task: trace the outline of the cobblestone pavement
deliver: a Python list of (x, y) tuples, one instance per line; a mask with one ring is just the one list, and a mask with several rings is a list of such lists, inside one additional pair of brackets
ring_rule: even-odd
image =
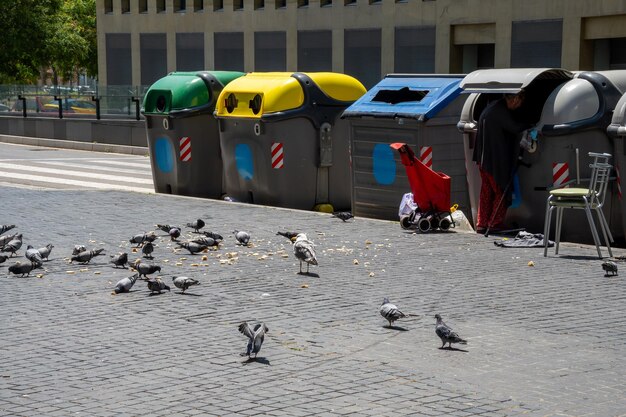
[[(0, 187), (0, 224), (17, 224), (26, 245), (55, 244), (42, 276), (17, 277), (7, 274), (8, 261), (0, 265), (0, 416), (197, 416), (266, 415), (274, 416), (397, 415), (428, 416), (626, 416), (626, 287), (622, 274), (606, 279), (592, 247), (564, 244), (561, 257), (543, 257), (541, 249), (500, 249), (480, 235), (453, 232), (418, 235), (405, 232), (395, 223), (358, 218), (345, 223), (328, 215), (179, 197), (110, 191), (38, 190)], [(108, 255), (132, 249), (127, 239), (162, 222), (180, 225), (197, 218), (205, 219), (208, 229), (222, 233), (226, 239), (220, 249), (202, 256), (174, 252), (170, 241), (161, 238), (154, 253), (166, 283), (175, 275), (195, 276), (202, 282), (183, 295), (177, 289), (153, 297), (140, 280), (129, 294), (111, 295), (116, 281), (132, 273), (110, 267)], [(320, 266), (310, 268), (317, 275), (301, 276), (289, 242), (274, 232), (289, 229), (304, 231), (316, 242)], [(245, 338), (237, 332), (238, 323), (264, 321), (270, 329), (257, 361), (244, 361)], [(433, 329), (436, 313), (470, 342), (461, 350), (442, 350)], [(83, 266), (66, 262), (74, 244), (106, 248), (107, 255)], [(412, 317), (397, 322), (399, 329), (389, 329), (377, 310), (385, 295)], [(252, 233), (252, 247), (237, 247), (231, 232), (235, 227)]]

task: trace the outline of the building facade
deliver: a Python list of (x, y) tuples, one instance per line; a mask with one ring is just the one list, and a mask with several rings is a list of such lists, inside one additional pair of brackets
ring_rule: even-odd
[(532, 67), (560, 67), (572, 70), (626, 69), (626, 1), (622, 0), (97, 0), (99, 85), (148, 85), (172, 71), (195, 70), (281, 71), (335, 71), (353, 75), (369, 88), (388, 73), (465, 73), (481, 68)]

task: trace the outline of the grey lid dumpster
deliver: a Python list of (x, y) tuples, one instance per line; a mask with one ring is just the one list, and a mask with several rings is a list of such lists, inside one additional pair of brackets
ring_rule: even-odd
[(613, 140), (614, 147), (613, 158), (613, 164), (615, 169), (616, 181), (615, 187), (617, 192), (617, 196), (619, 203), (623, 230), (626, 236), (626, 204), (623, 202), (621, 186), (621, 176), (626, 168), (626, 148), (624, 142), (626, 139), (626, 94), (624, 94), (615, 107), (611, 123), (607, 129), (607, 133)]
[(173, 72), (155, 82), (146, 93), (143, 104), (155, 191), (163, 193), (212, 198), (219, 198), (222, 194), (222, 167), (218, 128), (213, 113), (219, 94), (225, 85), (244, 74), (239, 72), (203, 71), (199, 72)]
[(359, 81), (347, 75), (332, 73), (251, 73), (232, 82), (221, 92), (215, 114), (219, 122), (221, 147), (224, 165), (226, 193), (237, 201), (301, 209), (317, 209), (326, 211), (350, 208), (350, 177), (347, 123), (339, 119), (341, 112), (364, 93), (365, 89)]
[[(589, 179), (590, 171), (588, 157), (588, 152), (613, 153), (613, 146), (605, 131), (611, 119), (611, 113), (622, 93), (626, 79), (626, 71), (596, 72), (583, 72), (575, 73), (562, 69), (544, 68), (477, 70), (469, 75), (460, 83), (465, 92), (471, 93), (466, 101), (458, 127), (463, 132), (468, 186), (474, 223), (477, 215), (480, 187), (480, 175), (472, 156), (476, 134), (476, 124), (481, 113), (490, 101), (500, 98), (502, 93), (516, 93), (523, 89), (527, 96), (521, 108), (515, 111), (515, 117), (531, 124), (541, 133), (535, 153), (522, 152), (522, 163), (511, 181), (513, 188), (513, 201), (507, 213), (506, 223), (513, 227), (523, 227), (532, 232), (542, 232), (548, 190), (561, 187), (576, 182), (579, 177), (581, 182)], [(579, 221), (569, 221), (563, 225), (562, 235), (565, 240), (581, 242), (590, 242), (591, 232), (583, 226), (588, 223), (581, 217)], [(605, 205), (605, 214), (615, 237), (622, 237), (621, 219), (616, 213), (614, 195), (608, 195)], [(584, 216), (577, 212), (568, 216)]]
[(344, 111), (342, 117), (349, 121), (352, 164), (352, 212), (357, 216), (398, 220), (398, 208), (404, 193), (411, 191), (406, 174), (398, 153), (389, 148), (389, 143), (402, 142), (413, 147), (416, 155), (421, 155), (421, 159), (434, 170), (443, 172), (451, 177), (451, 202), (459, 205), (461, 210), (469, 208), (462, 139), (456, 128), (465, 97), (460, 95), (462, 91), (459, 85), (464, 75), (412, 74), (390, 74)]

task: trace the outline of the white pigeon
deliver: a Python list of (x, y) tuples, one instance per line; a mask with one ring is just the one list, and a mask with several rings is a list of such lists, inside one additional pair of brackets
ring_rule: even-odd
[(305, 262), (307, 265), (307, 269), (306, 274), (310, 273), (309, 272), (309, 265), (318, 265), (318, 263), (314, 247), (315, 246), (307, 237), (305, 233), (299, 233), (296, 237), (296, 239), (293, 245), (293, 249), (295, 257), (300, 261), (300, 274), (302, 274), (302, 262)]

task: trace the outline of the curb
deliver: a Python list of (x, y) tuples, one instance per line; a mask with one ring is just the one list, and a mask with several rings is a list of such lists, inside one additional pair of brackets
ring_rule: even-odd
[(6, 143), (46, 147), (99, 152), (115, 153), (133, 155), (148, 156), (149, 152), (148, 148), (144, 147), (121, 145), (74, 141), (67, 140), (49, 139), (19, 136), (5, 135), (0, 135), (0, 143)]

